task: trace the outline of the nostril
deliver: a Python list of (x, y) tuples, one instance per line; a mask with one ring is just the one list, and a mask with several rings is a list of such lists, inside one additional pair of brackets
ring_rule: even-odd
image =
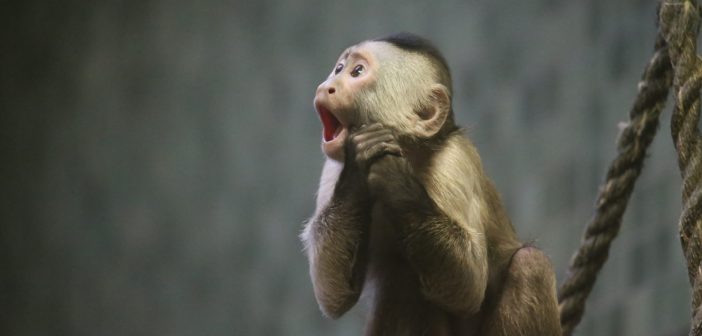
[(329, 88), (328, 91), (329, 94), (333, 94), (335, 93), (335, 89), (333, 88)]

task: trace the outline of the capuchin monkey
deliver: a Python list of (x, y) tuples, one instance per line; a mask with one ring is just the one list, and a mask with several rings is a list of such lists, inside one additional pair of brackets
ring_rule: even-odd
[(327, 158), (322, 171), (315, 211), (301, 235), (308, 257), (315, 296), (323, 314), (337, 319), (355, 305), (362, 293), (370, 305), (365, 335), (561, 335), (553, 270), (549, 260), (540, 250), (519, 241), (492, 182), (485, 176), (477, 150), (456, 125), (453, 118), (451, 76), (445, 59), (429, 41), (411, 34), (402, 33), (383, 38), (362, 42), (345, 50), (327, 79), (317, 87), (314, 105), (323, 125), (322, 150)]

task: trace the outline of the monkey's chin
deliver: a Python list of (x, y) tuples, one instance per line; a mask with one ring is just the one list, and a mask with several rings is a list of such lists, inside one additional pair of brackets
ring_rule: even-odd
[(329, 158), (343, 163), (344, 157), (344, 144), (348, 135), (346, 127), (340, 127), (340, 130), (334, 136), (331, 140), (327, 141), (323, 138), (322, 141), (322, 150), (325, 155)]

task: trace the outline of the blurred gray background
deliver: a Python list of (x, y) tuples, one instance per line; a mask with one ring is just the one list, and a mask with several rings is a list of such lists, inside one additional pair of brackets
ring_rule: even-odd
[[(642, 70), (652, 52), (656, 1), (416, 1), (353, 2), (307, 1), (69, 1), (0, 2), (0, 288), (0, 335), (360, 335), (364, 313), (362, 304), (336, 322), (323, 319), (314, 300), (298, 234), (311, 211), (323, 158), (319, 146), (321, 128), (311, 104), (315, 87), (329, 73), (339, 52), (352, 43), (398, 31), (410, 31), (429, 37), (443, 50), (453, 70), (457, 119), (476, 144), (523, 240), (534, 240), (552, 259), (560, 282), (590, 215), (598, 186), (614, 153), (618, 122), (626, 120)], [(590, 298), (578, 335), (656, 335), (685, 328), (689, 314), (689, 290), (677, 236), (680, 181), (668, 128), (669, 109), (632, 199), (620, 234)]]

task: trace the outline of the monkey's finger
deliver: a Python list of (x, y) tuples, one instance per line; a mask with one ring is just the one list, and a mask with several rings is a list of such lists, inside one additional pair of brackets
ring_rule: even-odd
[(376, 145), (380, 147), (380, 151), (384, 154), (399, 156), (403, 156), (403, 151), (401, 147), (398, 144), (394, 143), (386, 143), (388, 142)]
[(356, 125), (353, 124), (348, 127), (348, 129), (349, 135), (353, 135), (357, 133), (366, 127), (366, 124)]
[(356, 160), (357, 164), (365, 170), (366, 167), (370, 166), (373, 160), (382, 155), (383, 155), (383, 147), (378, 145), (380, 144), (387, 143), (382, 141), (371, 143), (364, 143), (362, 148), (359, 148), (356, 153)]
[(392, 143), (394, 139), (392, 135), (390, 134), (380, 134), (380, 135), (366, 139), (363, 139), (359, 141), (357, 146), (357, 150), (361, 151), (370, 148), (376, 144), (380, 142), (385, 142)]
[(374, 149), (370, 151), (370, 156), (365, 162), (363, 166), (364, 171), (368, 172), (371, 165), (375, 162), (379, 160), (387, 155), (399, 157), (402, 157), (402, 149), (398, 146), (394, 144), (384, 143), (377, 143)]
[(379, 141), (387, 141), (389, 142), (394, 141), (394, 137), (390, 131), (386, 130), (380, 130), (370, 133), (357, 134), (353, 137), (353, 141), (355, 142), (357, 147), (363, 146), (367, 147), (366, 143), (375, 143)]
[(377, 142), (371, 147), (364, 151), (360, 153), (356, 160), (360, 161), (360, 166), (368, 167), (375, 160), (385, 155), (403, 156), (402, 150), (400, 146), (396, 144), (385, 142)]
[(357, 135), (374, 134), (378, 134), (378, 132), (383, 133), (391, 133), (396, 140), (398, 137), (395, 131), (391, 128), (386, 126), (379, 123), (377, 123), (369, 126), (357, 133)]
[(385, 148), (388, 143), (383, 141), (378, 141), (378, 142), (371, 144), (363, 149), (358, 151), (356, 156), (356, 160), (358, 161), (360, 166), (368, 166), (376, 158), (385, 154)]
[(385, 128), (382, 124), (378, 123), (374, 123), (372, 124), (371, 124), (362, 128), (361, 130), (364, 132), (371, 132)]

